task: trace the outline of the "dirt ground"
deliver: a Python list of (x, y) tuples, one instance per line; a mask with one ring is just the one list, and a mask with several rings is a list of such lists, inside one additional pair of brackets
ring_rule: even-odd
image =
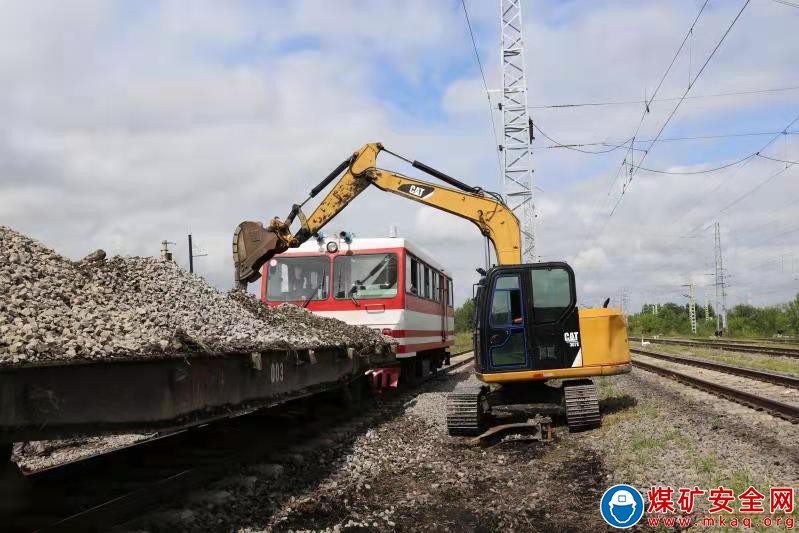
[[(740, 491), (751, 483), (763, 491), (773, 484), (795, 485), (799, 482), (798, 427), (752, 410), (710, 397), (666, 379), (638, 370), (629, 375), (599, 380), (603, 414), (602, 429), (572, 434), (562, 425), (557, 428), (552, 443), (508, 440), (487, 448), (470, 446), (465, 439), (447, 436), (444, 425), (444, 395), (471, 375), (468, 367), (452, 375), (437, 378), (413, 392), (386, 401), (372, 413), (314, 442), (233, 474), (171, 508), (164, 509), (128, 525), (125, 530), (185, 530), (244, 531), (602, 531), (608, 529), (599, 513), (599, 499), (607, 488), (617, 483), (629, 483), (645, 492), (652, 485), (711, 487), (721, 483)], [(640, 523), (637, 529), (653, 529)]]

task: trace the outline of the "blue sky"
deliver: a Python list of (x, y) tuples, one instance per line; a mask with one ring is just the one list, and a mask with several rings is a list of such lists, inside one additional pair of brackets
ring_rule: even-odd
[[(75, 258), (97, 247), (124, 254), (155, 254), (162, 239), (183, 242), (189, 229), (210, 254), (197, 267), (220, 288), (230, 284), (230, 232), (240, 220), (280, 217), (348, 153), (366, 142), (381, 141), (394, 150), (485, 188), (499, 189), (495, 146), (486, 97), (459, 1), (211, 2), (80, 0), (67, 4), (0, 1), (0, 80), (5, 92), (0, 129), (0, 221), (34, 236)], [(779, 163), (760, 159), (716, 173), (678, 176), (638, 172), (611, 219), (607, 215), (621, 192), (621, 180), (609, 187), (624, 158), (624, 149), (597, 156), (548, 147), (552, 142), (535, 135), (539, 254), (546, 259), (569, 259), (577, 271), (582, 303), (593, 305), (627, 287), (634, 306), (653, 300), (680, 300), (680, 285), (690, 279), (702, 285), (712, 261), (712, 234), (690, 230), (719, 220), (731, 279), (730, 300), (762, 304), (783, 301), (799, 290), (799, 233), (794, 231), (799, 195), (797, 169), (792, 167), (716, 218), (712, 215), (781, 167)], [(697, 0), (614, 2), (523, 1), (530, 105), (643, 99), (651, 95), (702, 3)], [(798, 10), (769, 0), (752, 1), (688, 94), (692, 96), (799, 86)], [(365, 236), (383, 236), (396, 223), (401, 234), (439, 252), (455, 274), (458, 301), (468, 296), (482, 257), (480, 237), (467, 222), (369, 190), (332, 224)], [(799, 111), (799, 90), (685, 100), (662, 137), (780, 131)], [(556, 140), (567, 143), (628, 140), (642, 115), (641, 104), (624, 105), (531, 110), (534, 122)], [(769, 137), (748, 137), (658, 143), (645, 159), (646, 167), (676, 172), (713, 168), (760, 149)], [(657, 96), (680, 96), (744, 2), (711, 0)], [(466, 0), (489, 87), (499, 88), (499, 7), (495, 1)], [(652, 139), (677, 102), (655, 101), (638, 137)], [(799, 160), (799, 141), (791, 134), (768, 149), (771, 157)], [(780, 269), (764, 272), (761, 264), (777, 261)], [(385, 159), (386, 166), (405, 172), (407, 168)], [(185, 263), (183, 246), (175, 254)]]

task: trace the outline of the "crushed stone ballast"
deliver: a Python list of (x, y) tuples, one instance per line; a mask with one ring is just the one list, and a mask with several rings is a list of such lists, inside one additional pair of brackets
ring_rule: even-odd
[(119, 358), (189, 356), (197, 354), (313, 349), (345, 346), (361, 353), (372, 353), (394, 342), (378, 331), (315, 315), (304, 309), (288, 304), (271, 309), (250, 295), (237, 291), (221, 292), (202, 278), (182, 270), (173, 262), (150, 257), (114, 257), (107, 260), (104, 251), (98, 250), (80, 261), (71, 261), (36, 241), (7, 227), (0, 226), (0, 366), (26, 365), (48, 361), (91, 361)]

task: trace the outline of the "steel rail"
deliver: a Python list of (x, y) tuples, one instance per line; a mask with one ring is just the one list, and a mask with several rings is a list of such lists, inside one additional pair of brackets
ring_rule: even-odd
[(718, 362), (708, 360), (649, 351), (635, 347), (631, 347), (629, 351), (650, 357), (725, 373), (775, 384), (799, 389), (799, 377), (787, 374), (771, 372), (754, 369)]
[(683, 383), (757, 410), (764, 410), (775, 416), (779, 417), (794, 423), (799, 423), (799, 407), (776, 400), (702, 379), (674, 370), (633, 359), (632, 364), (640, 368), (674, 379)]
[[(799, 349), (793, 348), (776, 347), (757, 345), (730, 343), (711, 341), (683, 340), (675, 339), (652, 339), (643, 339), (647, 342), (661, 344), (667, 344), (684, 346), (707, 347), (725, 349), (731, 351), (762, 354), (786, 357), (799, 358)], [(631, 337), (630, 339), (636, 341), (640, 340), (640, 338)]]

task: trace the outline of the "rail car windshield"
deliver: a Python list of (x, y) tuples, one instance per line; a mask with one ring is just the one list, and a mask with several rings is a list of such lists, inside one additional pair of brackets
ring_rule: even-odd
[(395, 253), (381, 253), (379, 254), (361, 254), (336, 257), (334, 261), (334, 287), (333, 294), (336, 299), (345, 299), (349, 298), (364, 299), (391, 298), (397, 296), (398, 268), (398, 261)]
[(267, 300), (281, 302), (315, 300), (324, 300), (328, 298), (329, 284), (329, 259), (324, 256), (311, 256), (307, 257), (285, 257), (275, 258), (269, 261), (267, 291)]

